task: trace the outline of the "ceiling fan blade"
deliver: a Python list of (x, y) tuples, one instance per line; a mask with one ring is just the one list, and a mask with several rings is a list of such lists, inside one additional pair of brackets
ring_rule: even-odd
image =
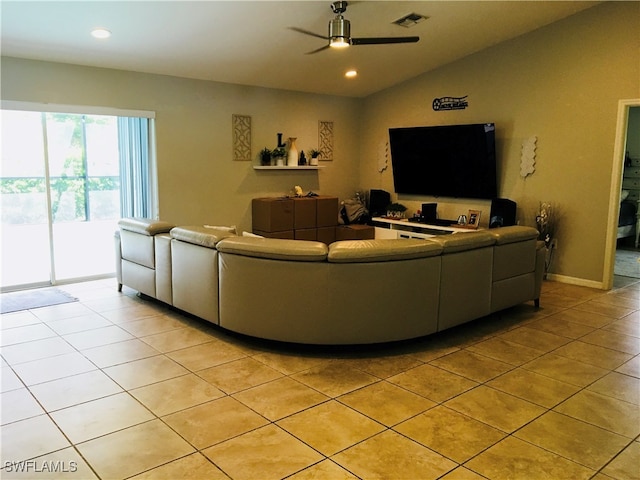
[(415, 43), (419, 41), (419, 37), (415, 36), (410, 37), (379, 37), (357, 38), (351, 38), (351, 44), (355, 45), (387, 44), (410, 43)]
[(330, 48), (328, 44), (324, 46), (312, 51), (308, 52), (306, 52), (306, 55), (314, 54), (324, 50)]
[(299, 33), (300, 33), (312, 36), (326, 40), (329, 40), (329, 38), (325, 36), (306, 30), (296, 27), (289, 27), (289, 29), (290, 29)]

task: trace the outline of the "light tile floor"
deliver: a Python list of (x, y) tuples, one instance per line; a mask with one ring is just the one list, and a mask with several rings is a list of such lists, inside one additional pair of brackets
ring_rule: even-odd
[(143, 479), (409, 479), (640, 479), (640, 281), (616, 276), (616, 289), (608, 292), (550, 282), (544, 284), (541, 309), (526, 304), (437, 335), (415, 341), (367, 348), (308, 348), (262, 342), (225, 333), (207, 323), (136, 296), (130, 289), (118, 294), (112, 279), (59, 287), (79, 298), (79, 302), (8, 314), (1, 317), (2, 392), (1, 396), (2, 478)]

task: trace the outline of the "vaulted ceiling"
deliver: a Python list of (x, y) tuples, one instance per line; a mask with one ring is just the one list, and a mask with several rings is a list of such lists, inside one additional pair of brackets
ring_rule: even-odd
[[(574, 14), (600, 2), (564, 1), (350, 1), (344, 16), (351, 22), (351, 36), (356, 37), (420, 36), (419, 43), (391, 45), (356, 45), (343, 50), (327, 49), (315, 54), (305, 54), (326, 44), (325, 40), (291, 30), (295, 27), (327, 36), (328, 22), (335, 17), (329, 1), (44, 1), (1, 1), (1, 53), (6, 56), (126, 70), (314, 93), (363, 97), (504, 41), (521, 35)], [(394, 21), (410, 13), (416, 13), (429, 18), (409, 28), (395, 25)], [(107, 28), (113, 35), (100, 41), (89, 34), (96, 27)], [(358, 76), (348, 79), (343, 76), (348, 69), (357, 69)]]

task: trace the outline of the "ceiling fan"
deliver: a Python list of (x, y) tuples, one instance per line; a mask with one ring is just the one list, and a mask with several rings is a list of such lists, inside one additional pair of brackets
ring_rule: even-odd
[(344, 18), (343, 14), (346, 10), (348, 3), (347, 1), (334, 1), (331, 5), (331, 9), (336, 15), (334, 19), (329, 22), (328, 29), (328, 37), (296, 27), (289, 27), (294, 31), (326, 40), (328, 40), (328, 44), (322, 47), (306, 53), (313, 54), (329, 48), (344, 48), (353, 45), (390, 44), (405, 43), (414, 43), (419, 41), (419, 36), (397, 37), (378, 37), (352, 38), (350, 35), (350, 21)]

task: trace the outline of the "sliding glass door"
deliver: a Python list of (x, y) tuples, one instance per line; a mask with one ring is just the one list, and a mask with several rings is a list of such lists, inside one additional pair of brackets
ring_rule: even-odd
[(50, 244), (49, 217), (49, 207), (45, 153), (45, 142), (42, 115), (37, 112), (2, 111), (2, 134), (1, 193), (0, 200), (2, 223), (1, 252), (2, 256), (1, 277), (2, 287), (27, 284), (38, 284), (49, 282), (52, 263)]
[[(2, 110), (2, 167), (0, 174), (2, 217), (2, 267), (1, 287), (5, 290), (89, 278), (108, 276), (115, 271), (113, 236), (119, 217), (135, 214), (123, 210), (125, 204), (129, 207), (139, 191), (151, 191), (149, 174), (144, 179), (144, 184), (129, 180), (132, 168), (149, 170), (148, 154), (142, 163), (137, 157), (132, 162), (123, 139), (142, 139), (142, 145), (136, 145), (136, 151), (148, 152), (148, 119), (137, 119), (135, 133), (130, 131), (126, 117), (62, 113)], [(145, 211), (151, 212), (151, 196), (144, 196)], [(136, 135), (141, 128), (146, 135)], [(126, 187), (120, 191), (123, 180)]]
[(55, 278), (60, 281), (103, 275), (114, 271), (113, 236), (120, 213), (117, 118), (110, 116), (95, 116), (46, 113), (46, 120), (51, 208), (53, 251)]

